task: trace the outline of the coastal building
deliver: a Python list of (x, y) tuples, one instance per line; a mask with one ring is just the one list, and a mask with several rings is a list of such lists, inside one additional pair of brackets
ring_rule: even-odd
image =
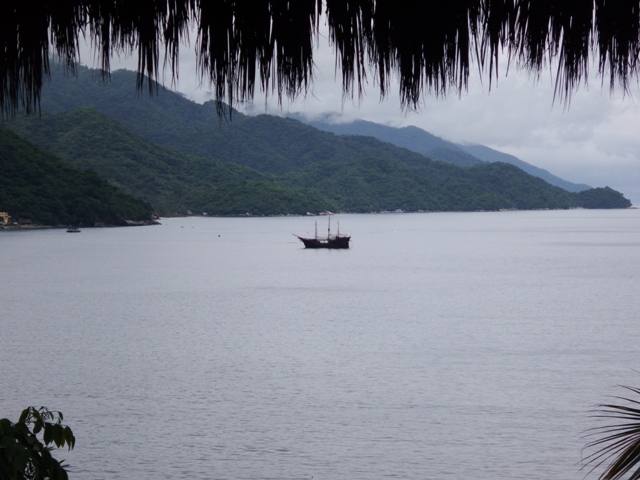
[(11, 216), (6, 212), (0, 212), (0, 221), (5, 225), (10, 223)]

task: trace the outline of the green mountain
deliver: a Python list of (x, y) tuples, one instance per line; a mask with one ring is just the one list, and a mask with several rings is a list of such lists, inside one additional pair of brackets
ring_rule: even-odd
[(160, 88), (155, 96), (150, 96), (145, 92), (138, 94), (135, 88), (136, 73), (122, 70), (112, 73), (110, 82), (106, 83), (92, 70), (80, 66), (77, 79), (64, 75), (58, 70), (54, 71), (52, 81), (43, 89), (41, 106), (43, 112), (60, 113), (75, 109), (88, 107), (116, 120), (126, 128), (155, 144), (171, 148), (183, 154), (248, 166), (265, 173), (279, 175), (292, 172), (318, 161), (354, 159), (379, 154), (415, 163), (429, 161), (424, 156), (375, 140), (330, 135), (297, 121), (269, 115), (247, 116), (234, 111), (230, 119), (219, 119), (213, 101), (200, 105), (185, 99), (181, 95)]
[(301, 114), (291, 114), (290, 116), (321, 130), (340, 135), (359, 135), (373, 137), (385, 142), (419, 153), (433, 159), (442, 161), (462, 167), (467, 167), (487, 163), (499, 162), (511, 164), (534, 176), (541, 178), (550, 184), (572, 192), (577, 192), (591, 188), (587, 185), (573, 183), (560, 178), (543, 169), (527, 163), (514, 156), (497, 151), (481, 145), (459, 145), (445, 140), (413, 126), (397, 128), (360, 120), (345, 123), (339, 121), (339, 116), (331, 115), (309, 118)]
[(570, 182), (555, 176), (546, 170), (527, 163), (512, 155), (503, 153), (482, 145), (461, 145), (460, 148), (472, 155), (486, 162), (501, 162), (508, 163), (517, 167), (530, 174), (540, 178), (551, 184), (559, 187), (571, 192), (579, 192), (590, 189), (590, 186), (583, 184), (578, 184)]
[(0, 127), (0, 170), (2, 174), (0, 181), (0, 211), (7, 211), (14, 220), (29, 219), (36, 223), (48, 225), (92, 225), (96, 224), (125, 225), (129, 221), (142, 222), (151, 220), (151, 206), (117, 190), (93, 172), (82, 170), (71, 166), (66, 162), (23, 139), (5, 128)]
[(274, 177), (240, 165), (185, 155), (169, 148), (157, 145), (128, 130), (118, 122), (89, 108), (82, 108), (56, 114), (43, 113), (40, 117), (22, 117), (8, 123), (14, 131), (44, 148), (55, 153), (77, 167), (90, 169), (122, 190), (151, 204), (157, 212), (168, 215), (190, 211), (218, 215), (303, 213), (334, 208), (333, 204), (325, 201), (318, 195), (293, 187), (283, 187), (276, 182)]
[(430, 133), (413, 126), (397, 128), (362, 120), (357, 120), (349, 122), (340, 122), (339, 116), (327, 114), (319, 117), (309, 118), (302, 114), (290, 114), (287, 116), (298, 120), (320, 130), (333, 133), (337, 135), (354, 135), (372, 137), (384, 142), (419, 153), (432, 159), (446, 162), (461, 167), (468, 167), (481, 164), (484, 162), (467, 153), (456, 145)]
[(380, 156), (374, 156), (347, 162), (318, 162), (298, 172), (287, 175), (284, 179), (293, 185), (316, 186), (335, 203), (339, 204), (344, 210), (353, 212), (388, 211), (399, 209), (406, 211), (465, 211), (511, 209), (573, 208), (584, 206), (577, 195), (549, 185), (542, 180), (531, 176), (511, 165), (497, 163), (478, 166), (465, 169), (461, 172), (459, 168), (440, 162), (434, 162), (430, 165), (421, 167), (411, 166)]
[[(157, 95), (137, 94), (135, 87), (136, 73), (124, 71), (114, 72), (108, 84), (89, 69), (81, 68), (77, 79), (57, 73), (42, 92), (42, 116), (17, 119), (6, 123), (19, 133), (77, 165), (92, 168), (102, 176), (163, 211), (206, 211), (211, 214), (273, 214), (314, 212), (328, 209), (335, 211), (422, 210), (493, 210), (503, 208), (566, 208), (583, 206), (581, 198), (503, 163), (487, 164), (478, 160), (470, 168), (461, 168), (373, 138), (357, 135), (333, 135), (292, 119), (266, 115), (252, 117), (233, 112), (232, 121), (219, 118), (213, 103), (199, 105), (167, 90), (159, 89)], [(618, 193), (615, 202), (608, 194), (602, 204), (614, 208), (628, 207), (628, 201)], [(460, 149), (454, 153), (462, 158), (467, 154)]]

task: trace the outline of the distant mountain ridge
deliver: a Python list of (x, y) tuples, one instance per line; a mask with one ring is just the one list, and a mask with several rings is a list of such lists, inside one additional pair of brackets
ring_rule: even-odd
[(289, 116), (319, 129), (341, 135), (358, 135), (369, 136), (424, 155), (434, 159), (450, 163), (462, 167), (468, 167), (486, 163), (501, 162), (511, 164), (534, 176), (541, 178), (550, 184), (557, 186), (571, 192), (577, 192), (592, 188), (587, 185), (574, 183), (560, 178), (543, 169), (527, 163), (514, 156), (497, 151), (483, 145), (462, 145), (447, 141), (415, 126), (399, 127), (393, 127), (362, 120), (357, 120), (344, 123), (339, 121), (339, 117), (328, 114), (317, 117), (307, 117), (306, 115), (293, 113)]
[(287, 114), (288, 117), (293, 118), (321, 130), (333, 133), (337, 135), (353, 135), (368, 136), (424, 155), (435, 160), (443, 161), (462, 167), (467, 167), (483, 163), (482, 161), (474, 157), (455, 145), (425, 131), (413, 126), (395, 128), (363, 120), (357, 120), (346, 123), (330, 121), (335, 117), (326, 115), (309, 119), (306, 115), (296, 114)]
[(551, 184), (572, 192), (578, 192), (590, 189), (591, 187), (585, 184), (577, 184), (557, 177), (546, 170), (527, 163), (514, 156), (498, 151), (482, 145), (460, 145), (461, 148), (472, 155), (486, 162), (502, 162), (511, 164), (520, 168), (525, 172), (543, 179)]
[[(67, 77), (56, 71), (42, 92), (42, 115), (8, 121), (6, 125), (18, 133), (76, 165), (92, 169), (129, 192), (152, 203), (154, 208), (171, 213), (189, 210), (217, 215), (265, 215), (330, 211), (364, 212), (387, 211), (462, 211), (585, 207), (626, 208), (629, 202), (617, 191), (590, 190), (592, 196), (584, 197), (551, 185), (509, 164), (482, 162), (458, 147), (447, 154), (473, 162), (465, 169), (369, 136), (332, 134), (290, 118), (267, 115), (249, 116), (231, 111), (232, 121), (219, 117), (213, 103), (196, 104), (173, 92), (160, 88), (156, 96), (136, 92), (136, 72), (118, 71), (112, 73), (110, 82), (104, 83), (94, 71), (81, 67), (77, 78)], [(448, 149), (445, 141), (433, 136), (433, 151)], [(409, 138), (415, 132), (407, 128)]]

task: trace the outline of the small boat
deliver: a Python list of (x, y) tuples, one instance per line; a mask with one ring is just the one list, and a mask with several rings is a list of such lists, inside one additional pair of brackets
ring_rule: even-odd
[(82, 231), (78, 228), (74, 227), (70, 227), (65, 231), (68, 233), (79, 233)]
[(330, 225), (330, 221), (331, 217), (329, 217), (328, 232), (326, 237), (319, 237), (317, 231), (317, 222), (315, 222), (315, 238), (306, 238), (293, 234), (304, 244), (305, 248), (318, 249), (318, 248), (339, 249), (348, 249), (349, 247), (350, 236), (340, 234), (339, 229), (339, 222), (338, 225), (338, 233), (334, 235), (331, 234)]

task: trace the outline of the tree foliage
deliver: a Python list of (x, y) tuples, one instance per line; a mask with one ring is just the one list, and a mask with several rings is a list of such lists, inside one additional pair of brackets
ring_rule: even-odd
[(70, 451), (75, 445), (75, 436), (69, 427), (62, 424), (63, 416), (61, 412), (50, 411), (44, 407), (36, 408), (31, 406), (22, 411), (18, 421), (14, 423), (5, 418), (0, 419), (0, 480), (67, 480), (68, 476), (63, 461), (56, 460), (51, 454), (53, 447), (61, 448), (66, 446)]
[(75, 69), (80, 43), (88, 40), (101, 62), (104, 75), (108, 75), (112, 55), (138, 55), (138, 87), (143, 87), (144, 75), (154, 79), (166, 64), (177, 78), (180, 45), (188, 43), (190, 30), (195, 30), (196, 67), (201, 77), (211, 83), (217, 102), (252, 99), (256, 88), (291, 98), (307, 91), (313, 79), (314, 40), (319, 34), (321, 14), (325, 14), (329, 38), (334, 48), (345, 94), (362, 93), (362, 86), (367, 79), (367, 66), (372, 66), (382, 96), (388, 92), (391, 77), (398, 76), (401, 102), (406, 106), (417, 106), (425, 93), (441, 94), (466, 88), (472, 63), (488, 70), (490, 80), (497, 76), (500, 54), (537, 73), (557, 59), (557, 93), (566, 97), (587, 75), (593, 52), (599, 74), (613, 86), (618, 80), (625, 89), (640, 66), (640, 5), (638, 0), (591, 0), (573, 1), (541, 0), (452, 0), (445, 2), (405, 0), (216, 0), (150, 0), (142, 2), (123, 0), (70, 0), (63, 2), (51, 0), (4, 0), (0, 5), (0, 111), (13, 113), (23, 103), (29, 110), (37, 106), (43, 81), (49, 73), (49, 55), (55, 51), (69, 68)]
[[(284, 186), (270, 172), (261, 172), (243, 165), (217, 161), (218, 156), (224, 159), (233, 154), (231, 149), (222, 150), (212, 145), (207, 152), (209, 158), (186, 155), (175, 150), (157, 145), (135, 134), (114, 120), (86, 107), (54, 115), (44, 114), (40, 117), (15, 118), (8, 126), (44, 148), (49, 150), (77, 167), (92, 170), (125, 192), (150, 203), (156, 212), (166, 215), (172, 215), (190, 210), (194, 212), (206, 212), (213, 215), (268, 215), (330, 210), (336, 207), (317, 195), (296, 186)], [(147, 120), (146, 125), (153, 131), (153, 124)], [(194, 137), (192, 144), (203, 144)], [(264, 153), (256, 152), (255, 156), (265, 157)]]
[[(311, 127), (273, 117), (261, 117), (256, 122), (250, 121), (245, 136), (230, 135), (239, 142), (238, 152), (222, 146), (211, 152), (226, 162), (183, 155), (131, 135), (122, 127), (87, 110), (31, 119), (18, 131), (78, 166), (93, 169), (128, 192), (151, 203), (155, 210), (167, 214), (181, 213), (188, 210), (216, 215), (274, 215), (325, 211), (369, 212), (387, 210), (473, 211), (478, 210), (562, 208), (625, 208), (631, 205), (620, 193), (608, 188), (577, 194), (555, 187), (508, 164), (496, 163), (463, 168), (441, 162), (364, 137), (339, 137), (321, 132), (297, 136)], [(279, 135), (290, 140), (287, 148), (271, 150), (278, 141), (269, 142), (269, 123)], [(97, 129), (105, 135), (99, 142), (91, 142), (91, 132)], [(194, 142), (194, 149), (202, 149)]]
[[(608, 187), (600, 187), (579, 192), (577, 195), (581, 205), (585, 208), (595, 209), (620, 208), (620, 197), (619, 192)], [(631, 206), (631, 202), (628, 202), (627, 208)]]
[(149, 221), (151, 216), (151, 206), (121, 191), (101, 178), (94, 172), (79, 169), (23, 139), (7, 129), (0, 127), (0, 170), (2, 174), (0, 181), (0, 211), (7, 211), (15, 220), (29, 219), (36, 223), (47, 225), (85, 225), (92, 226), (97, 223), (113, 225), (125, 225), (127, 220), (138, 221)]
[(610, 189), (588, 191), (580, 196), (555, 187), (512, 166), (500, 163), (488, 164), (478, 161), (476, 167), (462, 168), (363, 135), (333, 135), (292, 119), (268, 115), (248, 116), (239, 114), (233, 122), (218, 122), (213, 103), (198, 105), (172, 92), (159, 91), (157, 96), (137, 98), (131, 86), (135, 81), (135, 72), (115, 71), (109, 84), (96, 83), (96, 73), (82, 66), (78, 71), (78, 79), (64, 79), (58, 70), (55, 82), (43, 91), (41, 116), (17, 117), (4, 123), (11, 129), (80, 168), (90, 169), (125, 191), (152, 204), (156, 211), (170, 215), (188, 210), (216, 215), (269, 215), (330, 211), (365, 212), (402, 209), (406, 211), (429, 210), (433, 211), (556, 208), (625, 208), (631, 204), (618, 192)]

